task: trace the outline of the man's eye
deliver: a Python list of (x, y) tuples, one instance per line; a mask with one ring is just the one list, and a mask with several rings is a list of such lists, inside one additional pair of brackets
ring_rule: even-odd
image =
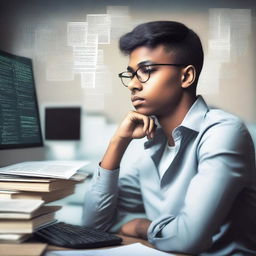
[(140, 72), (147, 74), (153, 71), (153, 69), (151, 67), (147, 66), (143, 67), (141, 67), (140, 70)]

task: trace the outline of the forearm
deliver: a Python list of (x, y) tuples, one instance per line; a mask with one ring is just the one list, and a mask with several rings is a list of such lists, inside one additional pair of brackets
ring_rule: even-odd
[(148, 229), (151, 223), (151, 221), (147, 219), (143, 218), (136, 218), (123, 225), (120, 230), (120, 232), (121, 234), (140, 238), (147, 240), (147, 235)]
[(132, 139), (138, 139), (142, 138), (146, 136), (149, 138), (153, 138), (156, 127), (154, 121), (151, 117), (143, 115), (133, 111), (131, 111), (126, 117), (121, 124), (117, 130), (110, 142), (106, 152), (101, 162), (101, 166), (107, 170), (111, 170), (119, 168), (120, 162), (122, 158), (125, 151), (130, 143)]
[(116, 136), (114, 136), (111, 140), (107, 149), (100, 164), (102, 168), (109, 170), (114, 170), (118, 168), (119, 168), (120, 163), (124, 153), (128, 146), (131, 141), (131, 139), (125, 138), (120, 138)]

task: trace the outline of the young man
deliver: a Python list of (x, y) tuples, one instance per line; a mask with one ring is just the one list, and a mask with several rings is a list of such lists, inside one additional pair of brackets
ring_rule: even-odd
[[(109, 230), (113, 224), (125, 217), (132, 216), (136, 213), (145, 213), (144, 217), (132, 218), (121, 226), (120, 232), (126, 235), (148, 239), (158, 249), (167, 251), (203, 255), (256, 255), (256, 206), (255, 153), (251, 138), (243, 123), (236, 117), (221, 110), (209, 108), (201, 96), (196, 96), (196, 87), (203, 62), (203, 52), (200, 40), (194, 32), (181, 23), (168, 21), (159, 21), (141, 24), (120, 39), (120, 48), (122, 52), (129, 55), (129, 64), (127, 70), (119, 75), (123, 83), (131, 91), (131, 100), (135, 110), (128, 113), (111, 140), (85, 200), (83, 221), (85, 225)], [(136, 160), (129, 165), (124, 166), (124, 175), (119, 169), (121, 159), (131, 141), (146, 136), (148, 140), (140, 156), (134, 156)]]

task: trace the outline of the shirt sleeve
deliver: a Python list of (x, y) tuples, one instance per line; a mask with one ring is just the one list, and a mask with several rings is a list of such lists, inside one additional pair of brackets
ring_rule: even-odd
[(192, 179), (188, 187), (183, 206), (178, 215), (170, 215), (162, 216), (152, 222), (148, 230), (148, 240), (159, 249), (167, 251), (172, 251), (193, 254), (197, 254), (210, 248), (213, 236), (218, 230), (229, 213), (234, 202), (238, 194), (246, 185), (252, 177), (254, 170), (254, 149), (252, 141), (248, 132), (242, 123), (238, 122), (228, 122), (224, 124), (218, 124), (214, 127), (209, 128), (203, 135), (198, 146), (197, 154), (198, 164), (197, 174)]
[(106, 230), (110, 229), (115, 232), (120, 228), (121, 224), (127, 222), (132, 219), (138, 217), (145, 217), (144, 210), (140, 188), (138, 173), (137, 169), (132, 165), (114, 170), (108, 170), (98, 167), (98, 172), (94, 176), (89, 189), (86, 194), (84, 202), (83, 217), (83, 225)]
[(115, 218), (116, 212), (116, 204), (118, 193), (118, 185), (119, 169), (111, 170), (107, 170), (99, 166), (98, 167), (98, 171), (94, 173), (92, 181), (89, 188), (86, 193), (84, 201), (83, 213), (82, 222), (84, 226), (87, 226), (97, 228), (104, 230), (108, 230), (111, 226)]

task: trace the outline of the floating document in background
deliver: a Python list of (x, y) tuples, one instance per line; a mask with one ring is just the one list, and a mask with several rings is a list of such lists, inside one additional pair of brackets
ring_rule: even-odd
[(88, 33), (97, 33), (98, 35), (98, 43), (101, 44), (109, 44), (110, 42), (110, 34), (111, 18), (109, 14), (89, 14), (85, 17), (87, 17), (88, 27)]
[(130, 30), (131, 26), (130, 17), (130, 10), (129, 6), (107, 6), (107, 14), (109, 14), (111, 18), (111, 39), (117, 39), (123, 34)]
[(75, 47), (73, 48), (74, 52), (74, 64), (73, 68), (75, 73), (79, 73), (86, 72), (88, 68), (94, 68), (96, 67), (97, 59), (97, 55), (98, 45), (86, 45), (84, 46)]
[(240, 57), (247, 53), (249, 41), (249, 36), (251, 32), (251, 10), (247, 9), (214, 8), (209, 10), (209, 33), (208, 48), (205, 57), (203, 71), (199, 80), (198, 91), (202, 94), (211, 95), (219, 93), (221, 80), (222, 78), (229, 79), (235, 76), (235, 73), (231, 71), (227, 72), (222, 72), (222, 64), (229, 63), (236, 61)]
[(68, 22), (67, 27), (67, 45), (70, 46), (83, 46), (86, 44), (88, 28), (88, 23), (86, 22)]

